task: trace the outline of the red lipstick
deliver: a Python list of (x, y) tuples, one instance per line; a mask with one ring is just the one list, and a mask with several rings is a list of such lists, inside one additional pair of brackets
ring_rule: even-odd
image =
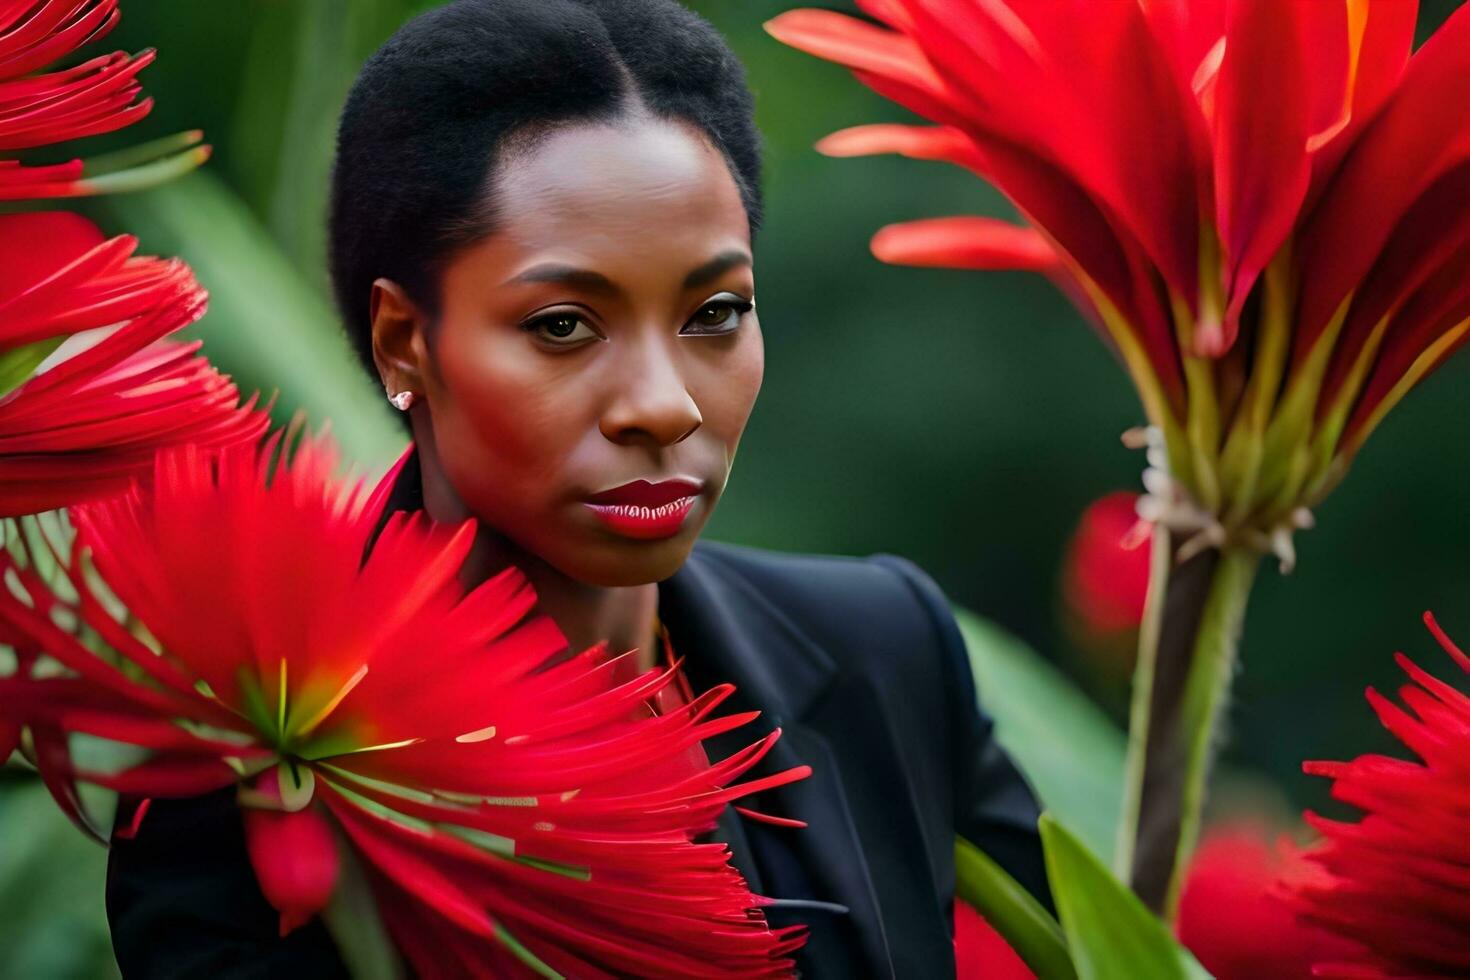
[(703, 485), (698, 481), (682, 478), (675, 478), (654, 483), (644, 480), (636, 480), (588, 498), (584, 503), (610, 530), (628, 537), (643, 539), (665, 538), (677, 534), (697, 500)]

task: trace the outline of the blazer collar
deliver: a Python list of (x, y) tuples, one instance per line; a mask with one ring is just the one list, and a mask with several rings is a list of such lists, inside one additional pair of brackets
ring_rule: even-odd
[(765, 706), (776, 726), (805, 717), (834, 679), (838, 670), (833, 658), (742, 576), (721, 568), (716, 548), (698, 545), (683, 568), (659, 585), (659, 615), (672, 634), (675, 652), (681, 652), (680, 637), (692, 641), (688, 671), (702, 680), (728, 680), (736, 684), (738, 701)]
[[(814, 713), (839, 674), (835, 660), (720, 554), (721, 545), (697, 545), (684, 567), (660, 585), (660, 617), (669, 629), (675, 652), (687, 654), (685, 670), (696, 690), (731, 681), (737, 688), (723, 708), (728, 713), (763, 710), (760, 720), (706, 741), (712, 759), (731, 755), (774, 727), (784, 729), (780, 739), (752, 777), (805, 764), (813, 767), (810, 777), (770, 792), (758, 807), (776, 815), (812, 820), (812, 827), (791, 830), (790, 844), (814, 880), (815, 898), (846, 905), (850, 922), (845, 926), (821, 912), (812, 920), (805, 960), (822, 963), (834, 976), (893, 977), (892, 959), (877, 893), (835, 754)], [(750, 859), (735, 846), (735, 865), (750, 867)]]

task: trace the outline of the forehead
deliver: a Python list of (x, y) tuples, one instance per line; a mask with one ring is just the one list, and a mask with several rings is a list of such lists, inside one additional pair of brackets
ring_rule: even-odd
[(697, 128), (682, 122), (639, 117), (605, 123), (572, 125), (557, 129), (505, 157), (497, 171), (498, 238), (518, 251), (572, 250), (589, 256), (612, 252), (631, 258), (665, 252), (688, 259), (692, 250), (700, 253), (730, 247), (749, 247), (748, 221), (737, 185), (723, 156)]

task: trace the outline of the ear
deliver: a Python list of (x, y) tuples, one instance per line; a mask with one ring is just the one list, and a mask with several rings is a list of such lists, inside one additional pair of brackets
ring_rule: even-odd
[(428, 351), (422, 334), (427, 320), (401, 285), (387, 278), (378, 278), (373, 282), (370, 306), (372, 353), (380, 377), (388, 393), (412, 391), (422, 398), (425, 392), (423, 378), (428, 365), (424, 362)]

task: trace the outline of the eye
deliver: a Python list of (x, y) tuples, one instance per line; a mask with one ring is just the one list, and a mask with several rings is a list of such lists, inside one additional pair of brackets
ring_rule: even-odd
[(600, 339), (600, 335), (588, 325), (581, 315), (571, 311), (562, 311), (535, 318), (523, 324), (522, 329), (535, 335), (538, 340), (548, 345), (565, 347), (577, 346), (594, 339)]
[(680, 333), (688, 335), (713, 335), (729, 333), (737, 329), (743, 316), (754, 308), (754, 303), (729, 293), (721, 295), (729, 298), (716, 297), (703, 305)]

